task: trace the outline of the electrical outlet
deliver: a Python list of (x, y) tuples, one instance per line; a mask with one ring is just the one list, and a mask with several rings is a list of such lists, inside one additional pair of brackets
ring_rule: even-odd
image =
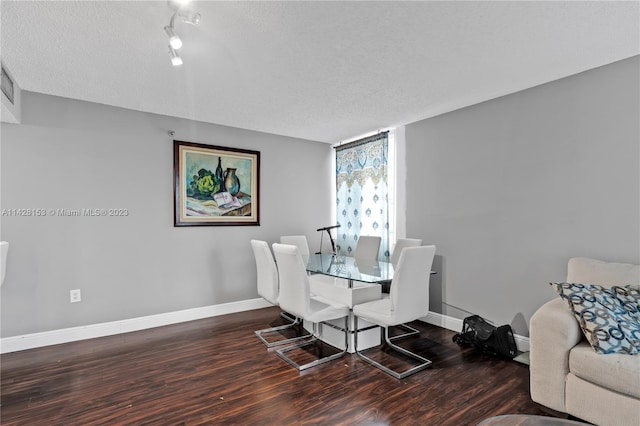
[(81, 290), (79, 289), (73, 289), (75, 290), (70, 290), (70, 303), (74, 303), (81, 302)]

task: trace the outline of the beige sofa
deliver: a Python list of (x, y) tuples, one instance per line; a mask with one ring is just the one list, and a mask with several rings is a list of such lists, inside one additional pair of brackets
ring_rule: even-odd
[[(596, 353), (587, 341), (566, 301), (559, 297), (542, 306), (532, 317), (530, 323), (530, 386), (531, 398), (536, 402), (558, 412), (566, 413), (597, 425), (640, 426), (640, 355), (609, 354), (603, 355)], [(572, 258), (568, 264), (567, 283), (597, 284), (606, 286), (631, 284), (637, 288), (640, 284), (640, 265), (609, 263), (587, 258)]]

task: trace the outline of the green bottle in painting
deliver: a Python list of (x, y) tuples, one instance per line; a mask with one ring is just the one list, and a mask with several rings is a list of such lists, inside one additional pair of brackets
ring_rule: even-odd
[(221, 165), (221, 157), (218, 157), (218, 164), (215, 173), (215, 178), (217, 183), (219, 183), (219, 191), (217, 192), (222, 192), (226, 191), (222, 166)]

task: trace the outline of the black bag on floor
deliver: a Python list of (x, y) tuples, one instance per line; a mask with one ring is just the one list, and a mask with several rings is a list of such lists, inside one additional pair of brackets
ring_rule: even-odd
[(512, 330), (509, 324), (497, 327), (489, 323), (478, 315), (475, 315), (464, 318), (462, 332), (454, 335), (452, 339), (454, 342), (464, 346), (474, 346), (479, 350), (483, 352), (510, 358), (514, 358), (517, 354), (517, 349)]

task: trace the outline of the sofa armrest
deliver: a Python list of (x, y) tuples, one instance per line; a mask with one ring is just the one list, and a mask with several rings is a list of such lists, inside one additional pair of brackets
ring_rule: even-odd
[(559, 298), (548, 302), (538, 309), (531, 318), (530, 323), (530, 386), (531, 398), (536, 402), (557, 411), (566, 412), (565, 403), (565, 385), (566, 377), (569, 371), (569, 351), (582, 340), (583, 334), (576, 319), (564, 300)]

